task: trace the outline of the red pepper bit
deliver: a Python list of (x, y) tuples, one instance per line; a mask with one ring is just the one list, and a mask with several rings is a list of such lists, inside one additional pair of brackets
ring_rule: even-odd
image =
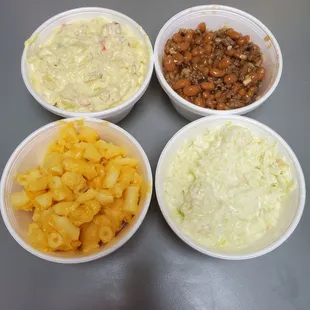
[(105, 40), (102, 40), (100, 41), (101, 49), (103, 52), (106, 51), (105, 42)]

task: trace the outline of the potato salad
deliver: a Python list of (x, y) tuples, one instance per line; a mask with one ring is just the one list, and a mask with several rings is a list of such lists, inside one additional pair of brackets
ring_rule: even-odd
[(56, 29), (48, 39), (43, 42), (39, 43), (37, 38), (31, 38), (25, 43), (28, 48), (27, 59), (30, 70), (30, 79), (36, 91), (50, 104), (64, 110), (79, 112), (93, 112), (106, 110), (121, 104), (133, 96), (143, 83), (146, 75), (149, 58), (148, 48), (142, 40), (135, 35), (134, 31), (127, 26), (101, 18), (75, 21), (69, 24), (64, 24)]

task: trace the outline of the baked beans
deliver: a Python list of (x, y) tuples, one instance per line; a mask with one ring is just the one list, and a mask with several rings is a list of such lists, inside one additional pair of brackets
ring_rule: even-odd
[(164, 74), (166, 79), (169, 84), (181, 97), (198, 106), (213, 109), (224, 110), (240, 108), (250, 104), (258, 99), (259, 86), (265, 77), (266, 71), (262, 65), (263, 61), (263, 57), (259, 47), (250, 40), (250, 36), (242, 34), (231, 28), (225, 28), (214, 31), (208, 30), (204, 22), (198, 25), (196, 30), (192, 29), (181, 29), (176, 33), (166, 43), (164, 51), (163, 64)]

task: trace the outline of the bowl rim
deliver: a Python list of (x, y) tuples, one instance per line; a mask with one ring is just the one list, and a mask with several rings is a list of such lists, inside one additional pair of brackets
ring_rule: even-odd
[[(283, 69), (283, 58), (280, 46), (278, 42), (273, 34), (265, 24), (252, 15), (246, 12), (236, 8), (224, 5), (216, 5), (212, 4), (210, 5), (202, 5), (191, 7), (180, 12), (175, 15), (168, 20), (161, 29), (157, 36), (154, 47), (154, 61), (155, 71), (159, 81), (166, 94), (180, 105), (186, 110), (201, 116), (214, 115), (242, 115), (254, 110), (267, 100), (275, 90), (280, 81)], [(173, 90), (164, 77), (159, 59), (163, 55), (160, 55), (159, 50), (160, 49), (159, 42), (164, 33), (174, 22), (190, 13), (203, 10), (202, 11), (208, 10), (212, 11), (223, 10), (235, 13), (235, 14), (240, 15), (252, 21), (268, 35), (273, 45), (278, 57), (278, 71), (274, 80), (269, 90), (259, 99), (247, 106), (240, 108), (229, 110), (215, 110), (208, 108), (203, 108), (192, 104), (180, 96)]]
[[(0, 184), (0, 208), (2, 217), (6, 227), (15, 241), (27, 251), (32, 254), (44, 260), (56, 263), (71, 264), (83, 263), (95, 260), (107, 256), (121, 247), (134, 235), (141, 225), (148, 211), (152, 195), (153, 185), (153, 179), (152, 172), (149, 160), (144, 150), (137, 140), (129, 133), (119, 126), (107, 121), (95, 118), (77, 117), (75, 118), (69, 118), (59, 121), (55, 121), (41, 127), (36, 130), (24, 139), (16, 148), (11, 155), (3, 171)], [(145, 200), (141, 213), (135, 224), (131, 228), (127, 234), (117, 243), (107, 250), (105, 251), (103, 247), (99, 252), (82, 257), (65, 258), (52, 256), (47, 253), (42, 252), (36, 249), (26, 242), (17, 234), (10, 221), (8, 215), (5, 205), (5, 186), (7, 182), (8, 172), (16, 158), (21, 155), (21, 150), (32, 140), (39, 134), (51, 128), (61, 125), (61, 122), (68, 122), (81, 120), (82, 119), (87, 122), (96, 123), (101, 123), (105, 126), (110, 126), (128, 138), (135, 146), (139, 151), (143, 159), (142, 165), (145, 166), (150, 189)]]
[[(281, 245), (289, 238), (299, 224), (304, 209), (306, 197), (306, 190), (304, 174), (298, 159), (294, 152), (285, 140), (281, 136), (268, 126), (256, 120), (247, 117), (236, 115), (223, 116), (213, 115), (212, 116), (204, 117), (190, 123), (182, 128), (168, 141), (161, 154), (158, 163), (155, 174), (155, 191), (159, 207), (167, 223), (177, 236), (189, 246), (202, 253), (209, 256), (228, 260), (244, 260), (259, 257), (272, 251)], [(263, 249), (255, 251), (252, 253), (235, 255), (224, 253), (220, 253), (205, 246), (200, 245), (185, 234), (171, 218), (169, 215), (167, 203), (165, 201), (164, 194), (161, 190), (159, 175), (161, 174), (163, 163), (174, 141), (193, 127), (212, 121), (216, 121), (218, 120), (234, 121), (246, 124), (250, 124), (262, 129), (270, 136), (274, 137), (285, 150), (289, 156), (297, 172), (297, 178), (299, 185), (299, 192), (300, 190), (299, 200), (295, 215), (286, 231), (273, 242)], [(177, 150), (174, 151), (176, 154)]]
[(57, 14), (49, 18), (36, 29), (30, 36), (29, 39), (49, 26), (54, 22), (63, 17), (79, 13), (95, 11), (104, 14), (109, 14), (121, 17), (128, 22), (131, 27), (135, 26), (145, 38), (149, 56), (149, 61), (146, 74), (142, 84), (136, 92), (127, 100), (119, 105), (107, 110), (92, 112), (74, 112), (63, 110), (50, 104), (39, 95), (35, 90), (28, 76), (26, 67), (27, 59), (27, 54), (28, 48), (24, 46), (21, 59), (21, 72), (23, 81), (28, 91), (41, 106), (54, 114), (64, 117), (79, 117), (102, 118), (106, 118), (118, 115), (134, 105), (143, 95), (147, 89), (153, 73), (154, 67), (154, 53), (152, 43), (148, 35), (145, 31), (143, 27), (130, 17), (118, 11), (106, 8), (98, 7), (78, 7), (80, 8), (71, 9)]

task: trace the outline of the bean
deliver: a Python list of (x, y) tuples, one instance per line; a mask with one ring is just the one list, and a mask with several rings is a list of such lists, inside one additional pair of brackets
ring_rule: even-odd
[(214, 82), (210, 81), (212, 82), (202, 82), (200, 85), (203, 90), (209, 91), (213, 91), (215, 88)]
[(229, 109), (227, 105), (226, 104), (221, 102), (222, 103), (218, 103), (216, 106), (216, 109), (219, 110), (228, 110)]
[(252, 98), (258, 90), (258, 88), (254, 86), (255, 87), (250, 87), (246, 95), (247, 96), (251, 99), (252, 99)]
[(170, 49), (172, 46), (172, 42), (174, 42), (170, 39), (166, 42), (165, 47), (165, 49), (164, 50), (166, 54), (169, 54), (170, 53)]
[(184, 60), (184, 58), (182, 54), (181, 53), (177, 53), (173, 55), (173, 58), (177, 66), (178, 65), (182, 65), (182, 64)]
[(210, 54), (211, 53), (213, 49), (212, 45), (208, 44), (204, 46), (204, 49), (207, 54)]
[(262, 81), (264, 79), (266, 70), (265, 69), (264, 67), (258, 67), (256, 70), (257, 75), (257, 79), (260, 81)]
[(225, 53), (225, 55), (229, 56), (233, 56), (235, 54), (236, 50), (234, 49), (228, 49), (230, 50), (226, 49), (224, 53)]
[(242, 68), (241, 71), (241, 76), (243, 76), (247, 75), (249, 67), (249, 64), (247, 63), (245, 63)]
[(200, 97), (196, 97), (194, 100), (194, 104), (201, 107), (205, 107), (205, 101), (204, 99)]
[(210, 32), (206, 33), (206, 34), (204, 38), (204, 43), (207, 44), (211, 43), (213, 39), (214, 35), (213, 32)]
[(219, 99), (222, 95), (222, 91), (217, 91), (214, 95), (215, 99)]
[(216, 58), (213, 63), (213, 67), (216, 68), (218, 68), (218, 65), (220, 60), (217, 58)]
[(211, 53), (209, 57), (211, 60), (215, 60), (216, 58), (216, 54), (215, 53)]
[(234, 84), (238, 79), (237, 75), (233, 73), (230, 73), (224, 76), (224, 83), (227, 84)]
[(201, 63), (206, 66), (208, 65), (208, 58), (204, 56), (201, 58)]
[(216, 68), (214, 68), (210, 69), (210, 72), (209, 72), (212, 77), (223, 77), (225, 74), (225, 72), (221, 70)]
[(187, 41), (183, 41), (185, 42), (178, 43), (177, 46), (177, 50), (180, 52), (184, 52), (188, 50), (190, 46), (190, 43)]
[(209, 68), (204, 66), (201, 70), (201, 74), (202, 73), (204, 77), (207, 77), (209, 73)]
[(238, 58), (242, 58), (240, 57), (242, 54), (239, 50), (235, 50), (233, 54), (233, 57)]
[(183, 41), (184, 39), (180, 33), (175, 33), (172, 38), (173, 41), (177, 43), (179, 43)]
[(197, 28), (198, 28), (199, 31), (203, 33), (204, 32), (206, 31), (206, 24), (207, 23), (203, 22), (199, 24)]
[(227, 31), (226, 29), (226, 34), (232, 39), (237, 40), (241, 38), (241, 34), (237, 32), (231, 28), (230, 27)]
[(258, 73), (257, 73), (253, 71), (249, 73), (249, 77), (251, 78), (251, 83), (255, 83), (258, 79), (259, 76)]
[(184, 94), (180, 96), (182, 97), (182, 98), (190, 102), (190, 97), (186, 96)]
[(193, 39), (193, 32), (187, 31), (184, 38), (186, 41), (191, 42)]
[(191, 52), (187, 51), (185, 51), (184, 56), (184, 60), (187, 61), (191, 61), (192, 60), (192, 56)]
[(172, 86), (172, 87), (174, 90), (178, 90), (190, 85), (190, 81), (187, 79), (179, 79), (181, 80), (177, 80)]
[(198, 37), (197, 35), (194, 41), (194, 42), (196, 45), (200, 45), (201, 44), (203, 39), (202, 36), (198, 35)]
[(215, 109), (217, 105), (216, 101), (212, 100), (214, 99), (209, 98), (207, 99), (206, 100), (206, 106), (210, 108), (211, 109)]
[(192, 54), (194, 57), (197, 56), (202, 56), (204, 54), (204, 50), (200, 47), (197, 47), (192, 50)]
[(239, 39), (238, 40), (237, 42), (239, 46), (247, 44), (250, 40), (250, 36), (246, 35), (247, 36), (244, 36)]
[(192, 63), (194, 64), (198, 64), (201, 60), (202, 59), (198, 56), (196, 56), (192, 58)]
[(203, 98), (205, 99), (209, 98), (210, 94), (208, 91), (204, 91), (202, 94)]
[(199, 85), (190, 85), (183, 88), (183, 93), (188, 96), (196, 96), (201, 90)]
[(231, 64), (231, 60), (229, 58), (225, 57), (223, 58), (219, 61), (218, 68), (223, 69), (224, 69), (228, 68)]
[(244, 97), (245, 102), (248, 103), (250, 102), (252, 98), (251, 94), (246, 93)]
[(174, 60), (172, 56), (170, 55), (166, 57), (165, 56), (163, 63), (164, 69), (169, 72), (171, 72), (175, 70), (176, 66), (176, 63), (175, 65)]
[(240, 83), (236, 83), (232, 86), (231, 90), (236, 93), (237, 92), (241, 89), (242, 85)]
[(238, 92), (238, 94), (242, 97), (246, 94), (246, 90), (243, 88), (241, 88)]
[(251, 53), (248, 57), (248, 61), (249, 59), (250, 61), (255, 63), (261, 60), (261, 56), (257, 53), (256, 52), (254, 53), (255, 52)]

